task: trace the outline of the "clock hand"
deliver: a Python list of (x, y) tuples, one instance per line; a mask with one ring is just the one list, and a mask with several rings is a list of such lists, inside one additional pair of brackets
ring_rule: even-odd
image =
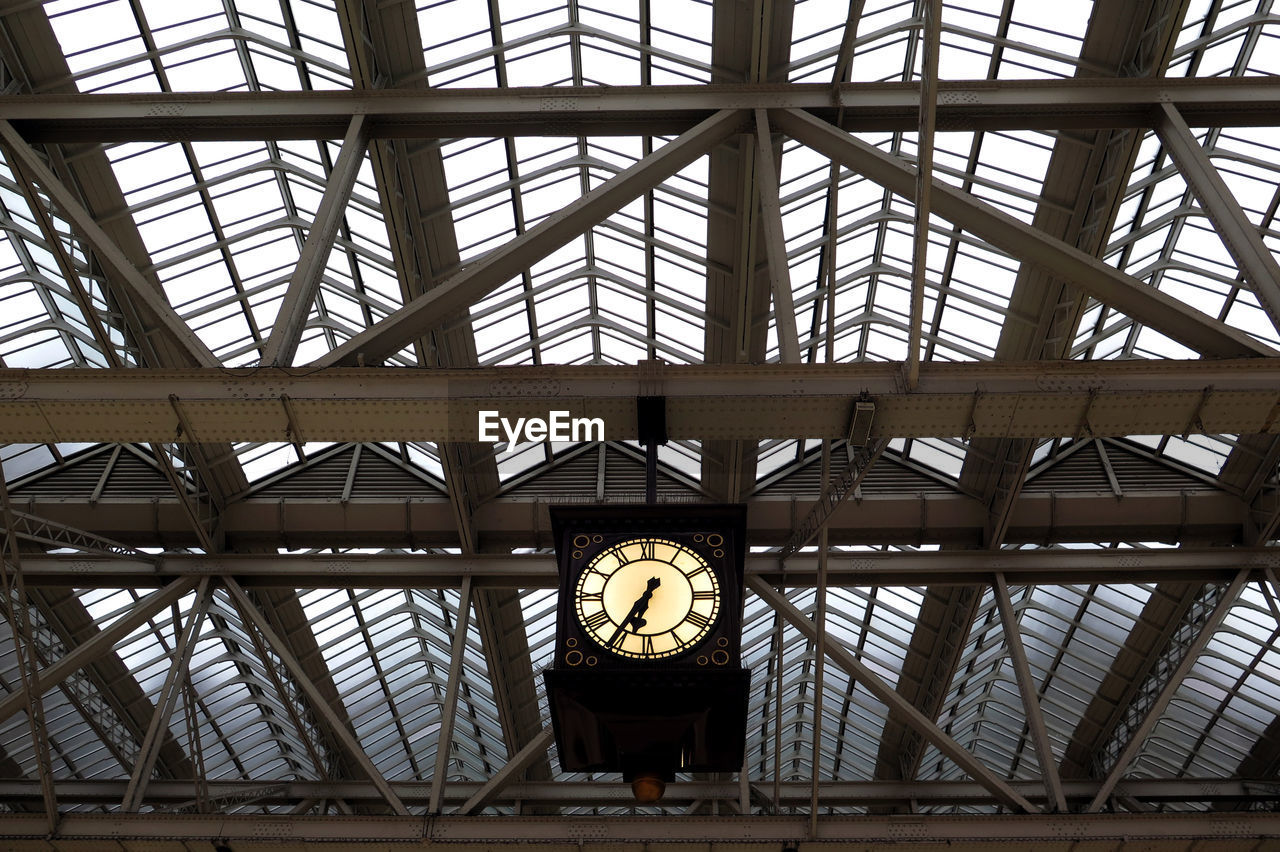
[(647, 581), (646, 589), (635, 602), (607, 644), (612, 648), (630, 625), (632, 632), (638, 632), (639, 628), (645, 625), (646, 621), (642, 616), (647, 611), (655, 589), (660, 586), (660, 578), (652, 577)]

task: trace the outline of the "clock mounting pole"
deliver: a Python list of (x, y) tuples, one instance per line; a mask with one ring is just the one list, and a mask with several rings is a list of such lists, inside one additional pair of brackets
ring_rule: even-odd
[(639, 442), (646, 448), (646, 504), (651, 505), (657, 504), (656, 484), (657, 462), (657, 446), (667, 444), (666, 413), (666, 399), (662, 396), (639, 396), (637, 400), (637, 421)]

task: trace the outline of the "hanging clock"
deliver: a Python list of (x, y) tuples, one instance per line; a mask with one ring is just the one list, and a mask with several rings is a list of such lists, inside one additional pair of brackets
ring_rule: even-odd
[(686, 666), (723, 667), (739, 663), (745, 512), (743, 506), (697, 505), (675, 507), (655, 506), (552, 507), (552, 516), (560, 567), (560, 597), (556, 666), (622, 668)]
[(737, 771), (741, 766), (750, 675), (740, 664), (745, 546), (745, 505), (554, 506), (550, 508), (560, 576), (555, 657), (545, 676), (562, 768), (568, 771), (622, 771), (625, 776), (651, 775), (669, 780), (675, 771)]

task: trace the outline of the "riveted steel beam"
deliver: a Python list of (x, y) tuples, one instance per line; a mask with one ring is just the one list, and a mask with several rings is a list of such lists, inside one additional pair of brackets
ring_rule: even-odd
[[(651, 383), (667, 400), (668, 433), (672, 439), (844, 438), (854, 396), (865, 391), (877, 404), (870, 438), (950, 436), (1026, 437), (1077, 436), (1085, 427), (1094, 435), (1280, 433), (1280, 359), (1173, 361), (923, 363), (917, 391), (902, 390), (900, 365), (889, 363), (798, 365), (665, 365)], [(0, 440), (15, 442), (116, 441), (169, 441), (181, 425), (183, 442), (287, 441), (295, 428), (314, 441), (478, 440), (480, 410), (497, 410), (503, 418), (548, 417), (561, 410), (566, 430), (573, 418), (601, 418), (607, 441), (636, 438), (635, 400), (644, 377), (634, 367), (548, 366), (423, 371), (367, 368), (216, 370), (0, 370)], [(170, 396), (181, 398), (181, 419)], [(279, 401), (288, 396), (292, 419)]]
[[(0, 117), (8, 120), (31, 142), (112, 142), (154, 140), (258, 140), (312, 138), (341, 139), (353, 114), (366, 115), (372, 138), (421, 138), (498, 137), (509, 135), (670, 135), (682, 132), (719, 109), (804, 109), (847, 130), (916, 131), (920, 91), (916, 83), (846, 83), (840, 84), (718, 83), (695, 86), (538, 87), (490, 89), (434, 89), (429, 98), (412, 89), (315, 92), (68, 94), (0, 95)], [(1170, 79), (940, 81), (937, 88), (937, 124), (941, 130), (1058, 129), (1152, 126), (1161, 103), (1173, 104), (1191, 126), (1248, 126), (1273, 124), (1280, 105), (1280, 83), (1271, 77)]]
[[(545, 555), (363, 554), (165, 554), (155, 562), (101, 557), (31, 555), (24, 558), (24, 574), (30, 586), (126, 587), (141, 588), (170, 583), (163, 597), (145, 599), (127, 615), (129, 625), (164, 606), (174, 596), (191, 590), (197, 578), (208, 575), (233, 577), (245, 587), (334, 588), (458, 588), (466, 577), (478, 588), (554, 588), (558, 580), (554, 559)], [(828, 561), (828, 585), (836, 587), (990, 584), (994, 572), (1001, 572), (1010, 584), (1070, 584), (1104, 582), (1152, 582), (1159, 579), (1205, 582), (1230, 580), (1241, 567), (1248, 567), (1262, 578), (1266, 569), (1280, 569), (1280, 553), (1276, 548), (1223, 547), (1164, 549), (1036, 549), (989, 551), (831, 551)], [(817, 555), (803, 552), (780, 562), (775, 554), (748, 555), (746, 573), (786, 587), (811, 587), (816, 583)], [(58, 677), (90, 649), (48, 671)], [(105, 641), (120, 635), (113, 621)], [(3, 709), (18, 700), (12, 696), (0, 703)]]

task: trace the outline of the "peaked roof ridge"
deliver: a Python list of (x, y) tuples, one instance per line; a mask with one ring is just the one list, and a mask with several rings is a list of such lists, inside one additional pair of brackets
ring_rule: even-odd
[[(508, 497), (533, 497), (559, 499), (579, 499), (595, 502), (610, 502), (643, 501), (645, 493), (645, 464), (631, 448), (610, 442), (593, 445), (584, 445), (562, 454), (549, 463), (507, 483), (501, 494)], [(659, 495), (668, 499), (702, 500), (705, 496), (701, 491), (660, 460), (658, 464), (656, 487)], [(601, 488), (601, 455), (603, 450), (603, 488)]]
[(1145, 453), (1129, 442), (1106, 439), (1092, 439), (1069, 448), (1059, 456), (1043, 463), (1028, 476), (1023, 489), (1034, 492), (1081, 492), (1114, 491), (1118, 495), (1126, 492), (1178, 490), (1211, 490), (1220, 488), (1209, 474), (1201, 474), (1168, 458)]
[[(886, 450), (865, 474), (859, 487), (863, 494), (907, 493), (964, 493), (958, 482), (953, 482), (940, 475), (936, 475), (895, 453)], [(815, 451), (791, 470), (766, 480), (752, 494), (756, 496), (779, 495), (820, 496), (823, 491), (821, 480), (821, 453)], [(832, 462), (833, 476), (847, 464), (847, 445), (834, 447)]]
[(446, 498), (446, 492), (443, 483), (411, 462), (400, 459), (385, 448), (375, 443), (347, 443), (330, 447), (303, 462), (296, 463), (250, 488), (243, 496), (257, 498), (286, 497), (309, 497), (345, 500), (362, 497), (372, 483), (377, 494), (384, 496), (421, 496)]
[(100, 444), (66, 457), (61, 463), (34, 471), (8, 487), (12, 497), (42, 495), (53, 495), (69, 497), (83, 497), (93, 500), (103, 497), (173, 497), (173, 490), (151, 453), (140, 445), (125, 444)]

